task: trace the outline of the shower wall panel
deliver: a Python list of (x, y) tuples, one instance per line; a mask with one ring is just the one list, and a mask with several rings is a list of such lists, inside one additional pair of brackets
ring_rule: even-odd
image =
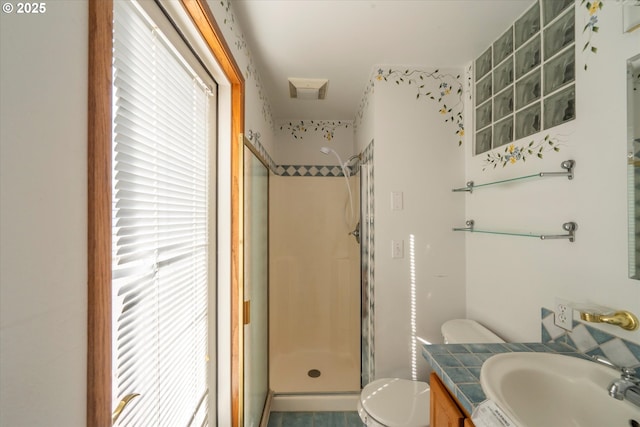
[[(360, 276), (359, 247), (354, 237), (349, 235), (357, 220), (346, 223), (350, 212), (345, 177), (291, 177), (273, 176), (270, 183), (270, 386), (276, 393), (357, 391), (360, 384)], [(358, 213), (358, 183), (355, 177), (350, 180), (354, 197), (354, 212)]]

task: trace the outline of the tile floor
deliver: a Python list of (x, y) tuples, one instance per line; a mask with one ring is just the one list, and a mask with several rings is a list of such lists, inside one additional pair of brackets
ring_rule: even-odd
[(269, 418), (268, 427), (362, 427), (364, 426), (356, 411), (351, 412), (272, 412)]

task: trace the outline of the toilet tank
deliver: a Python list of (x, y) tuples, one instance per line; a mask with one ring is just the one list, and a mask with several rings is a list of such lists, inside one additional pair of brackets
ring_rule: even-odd
[(485, 343), (502, 343), (505, 341), (476, 321), (469, 319), (454, 319), (446, 322), (442, 325), (441, 330), (445, 344), (462, 344)]

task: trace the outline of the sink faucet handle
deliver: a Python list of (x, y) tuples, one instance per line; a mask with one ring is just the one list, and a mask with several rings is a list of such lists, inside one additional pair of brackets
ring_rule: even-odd
[(622, 368), (615, 364), (605, 357), (600, 355), (595, 355), (591, 356), (591, 359), (596, 362), (612, 368), (613, 369), (620, 371), (622, 370)]
[(633, 365), (635, 366), (627, 367), (623, 367), (621, 370), (623, 380), (624, 379), (636, 382), (636, 383), (640, 381), (640, 378), (638, 378), (636, 368), (640, 366), (640, 365)]
[(623, 378), (628, 379), (638, 379), (636, 369), (640, 367), (640, 364), (633, 365), (628, 367), (621, 367), (615, 364), (605, 357), (599, 355), (595, 355), (591, 358), (596, 362), (610, 367), (613, 369), (620, 371), (622, 374)]

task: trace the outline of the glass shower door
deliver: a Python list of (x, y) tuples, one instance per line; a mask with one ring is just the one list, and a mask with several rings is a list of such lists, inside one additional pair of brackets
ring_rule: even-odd
[(246, 144), (244, 150), (244, 289), (245, 301), (249, 301), (248, 306), (249, 316), (244, 327), (244, 368), (245, 372), (244, 411), (244, 425), (248, 427), (259, 426), (268, 392), (268, 173), (268, 169)]

